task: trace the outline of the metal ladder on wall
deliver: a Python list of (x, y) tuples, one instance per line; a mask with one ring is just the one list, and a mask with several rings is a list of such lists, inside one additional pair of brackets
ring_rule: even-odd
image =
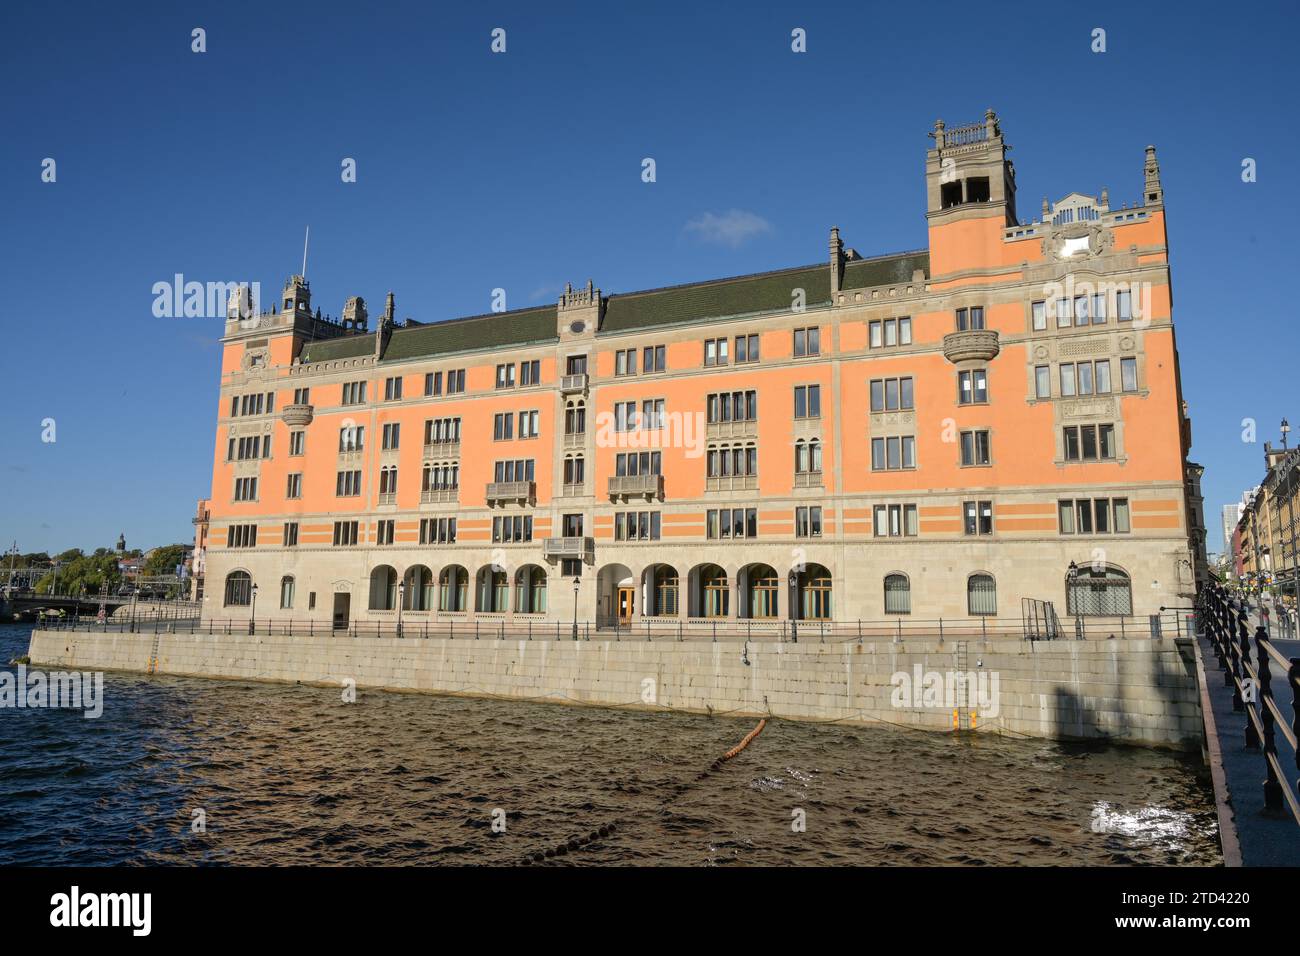
[(155, 629), (149, 657), (147, 673), (151, 675), (155, 674), (157, 669), (161, 634)]
[(959, 640), (956, 644), (956, 688), (954, 704), (955, 708), (953, 726), (955, 731), (969, 731), (971, 727), (970, 690), (968, 678), (968, 642)]

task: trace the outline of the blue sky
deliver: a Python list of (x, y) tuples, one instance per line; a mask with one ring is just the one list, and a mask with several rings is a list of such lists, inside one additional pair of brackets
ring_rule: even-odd
[[(982, 22), (968, 5), (862, 4), (478, 4), (32, 3), (7, 1), (0, 12), (0, 211), (4, 401), (0, 424), (0, 544), (29, 550), (110, 545), (122, 530), (133, 547), (189, 539), (194, 502), (209, 491), (217, 390), (219, 320), (155, 318), (151, 286), (178, 273), (200, 281), (261, 281), (265, 302), (300, 265), (304, 227), (310, 223), (313, 302), (336, 316), (349, 294), (379, 305), (392, 288), (399, 316), (428, 320), (489, 311), (491, 289), (505, 288), (510, 308), (553, 300), (566, 280), (616, 292), (822, 261), (831, 224), (864, 256), (925, 246), (923, 155), (936, 116), (958, 125), (998, 110), (1017, 166), (1021, 219), (1034, 217), (1042, 198), (1109, 188), (1112, 206), (1139, 199), (1144, 145), (1157, 144), (1168, 206), (1176, 323), (1198, 462), (1203, 462), (1211, 550), (1217, 546), (1220, 508), (1262, 475), (1262, 444), (1285, 414), (1299, 425), (1296, 309), (1283, 290), (1296, 271), (1295, 4), (997, 4), (998, 17)], [(1242, 443), (1242, 418), (1257, 420), (1260, 444)], [(357, 183), (340, 182), (343, 157), (357, 160)], [(808, 53), (790, 52), (793, 28), (806, 29)], [(506, 54), (490, 53), (490, 32), (506, 29)], [(193, 28), (206, 29), (207, 53), (190, 52)], [(642, 158), (656, 159), (657, 183), (641, 182)], [(1257, 160), (1258, 182), (1240, 181), (1244, 157)], [(1107, 52), (1091, 52), (1093, 28), (1106, 29)], [(56, 159), (57, 182), (41, 182), (41, 162)], [(45, 418), (56, 420), (56, 442), (41, 441)]]

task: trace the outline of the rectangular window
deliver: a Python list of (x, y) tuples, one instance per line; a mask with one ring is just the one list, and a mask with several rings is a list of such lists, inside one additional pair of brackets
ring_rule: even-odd
[(873, 528), (875, 536), (882, 537), (913, 536), (918, 535), (917, 505), (913, 504), (895, 504), (887, 505), (881, 504), (873, 507)]
[(704, 363), (705, 367), (724, 365), (728, 364), (728, 339), (724, 338), (708, 339), (704, 341)]
[(901, 378), (879, 379), (870, 381), (871, 412), (901, 410), (909, 410), (913, 408), (913, 380), (910, 376)]
[(958, 331), (975, 330), (985, 329), (984, 310), (983, 306), (973, 306), (966, 308), (960, 308), (956, 310), (956, 326)]
[(1121, 370), (1121, 386), (1123, 391), (1127, 392), (1136, 391), (1138, 387), (1137, 379), (1136, 358), (1127, 357), (1120, 360)]
[(400, 434), (400, 423), (387, 423), (383, 425), (381, 444), (382, 450), (395, 450), (399, 448)]
[(873, 348), (883, 347), (882, 324), (881, 320), (874, 320), (869, 323), (869, 346)]
[(336, 497), (352, 497), (361, 495), (361, 471), (357, 470), (339, 471), (336, 478)]
[(1105, 324), (1107, 317), (1107, 305), (1105, 293), (1100, 293), (1092, 295), (1092, 318), (1093, 324)]
[(446, 390), (447, 394), (463, 393), (465, 390), (465, 369), (451, 370), (447, 372), (447, 386)]
[(666, 347), (662, 345), (644, 347), (642, 351), (642, 368), (645, 373), (661, 372), (666, 370)]
[(289, 452), (289, 456), (302, 456), (305, 452), (305, 431), (302, 430), (290, 431)]
[(353, 520), (349, 521), (335, 521), (333, 528), (333, 546), (350, 546), (358, 544), (358, 521)]
[(1036, 366), (1035, 371), (1035, 383), (1036, 397), (1040, 399), (1047, 399), (1051, 397), (1050, 373), (1050, 366)]
[(285, 547), (292, 547), (297, 546), (299, 526), (298, 522), (284, 522), (283, 529), (282, 545)]
[(1107, 394), (1111, 392), (1110, 366), (1109, 360), (1099, 360), (1094, 363), (1095, 377), (1095, 389), (1097, 394)]
[(614, 403), (615, 419), (615, 431), (622, 432), (635, 430), (637, 426), (637, 406), (635, 401)]
[(376, 543), (381, 546), (386, 545), (393, 545), (395, 538), (395, 523), (394, 519), (380, 519), (376, 525)]
[(987, 373), (985, 369), (972, 370), (959, 372), (959, 378), (958, 400), (959, 404), (975, 404), (986, 403), (988, 399), (987, 378)]
[(965, 535), (991, 535), (993, 530), (993, 513), (991, 501), (968, 501), (963, 503), (964, 531)]
[(872, 439), (872, 470), (891, 470), (915, 468), (915, 436), (894, 436), (890, 437)]
[(257, 498), (257, 477), (242, 477), (235, 480), (234, 491), (234, 501), (255, 501)]
[(310, 404), (310, 388), (304, 387), (295, 389), (293, 405), (303, 405)]
[(794, 390), (794, 417), (799, 419), (820, 417), (820, 385), (810, 385), (808, 386), (796, 386)]
[(297, 499), (302, 497), (302, 473), (292, 473), (287, 476), (286, 498)]
[(1090, 311), (1089, 307), (1090, 299), (1089, 295), (1079, 295), (1074, 297), (1075, 326), (1085, 326), (1089, 324), (1090, 320)]
[(1062, 363), (1060, 367), (1060, 394), (1064, 397), (1071, 397), (1076, 395), (1076, 383), (1075, 366), (1071, 363)]
[(419, 543), (423, 545), (438, 544), (448, 544), (456, 542), (456, 518), (430, 518), (422, 519), (420, 523)]
[(1129, 503), (1127, 498), (1116, 498), (1112, 500), (1113, 504), (1113, 524), (1115, 533), (1129, 533), (1130, 529), (1129, 510)]
[(1071, 299), (1063, 297), (1056, 300), (1056, 311), (1057, 327), (1062, 328), (1071, 327), (1073, 315), (1072, 317)]
[(1031, 304), (1032, 322), (1032, 328), (1035, 330), (1045, 330), (1047, 326), (1046, 301), (1036, 301)]
[(615, 376), (628, 376), (637, 374), (637, 351), (634, 347), (633, 349), (619, 350), (615, 353), (616, 358), (615, 371)]
[(403, 379), (400, 377), (390, 377), (385, 380), (385, 401), (391, 401), (400, 400), (402, 397), (402, 387)]
[(342, 397), (341, 404), (348, 405), (364, 404), (366, 400), (366, 381), (358, 381), (354, 382), (344, 383), (342, 387)]
[(796, 507), (796, 537), (820, 537), (822, 533), (822, 508), (818, 506)]
[(1114, 428), (1114, 424), (1102, 424), (1098, 426), (1098, 438), (1100, 447), (1099, 451), (1101, 459), (1114, 459), (1116, 454)]
[(442, 391), (442, 371), (426, 373), (424, 379), (424, 395), (429, 396), (441, 395)]
[(794, 341), (793, 348), (795, 357), (812, 356), (820, 354), (820, 327), (815, 327), (794, 330)]
[(1060, 532), (1063, 534), (1075, 534), (1074, 513), (1073, 502), (1066, 500), (1058, 502), (1058, 511)]
[(665, 417), (665, 404), (663, 399), (647, 400), (642, 402), (641, 427), (647, 429), (658, 429), (664, 427)]
[(1116, 292), (1116, 313), (1118, 321), (1125, 322), (1132, 320), (1131, 297), (1131, 291), (1125, 290)]
[(520, 362), (519, 369), (519, 373), (520, 385), (525, 386), (536, 385), (540, 384), (540, 360), (529, 360)]
[(518, 459), (497, 461), (494, 464), (494, 482), (500, 482), (531, 481), (535, 480), (535, 459)]
[(521, 439), (534, 438), (538, 437), (539, 433), (539, 412), (536, 410), (522, 411), (518, 415), (518, 434)]
[(1064, 458), (1068, 461), (1080, 459), (1080, 451), (1078, 431), (1078, 427), (1067, 427), (1063, 429), (1063, 440)]
[(495, 387), (498, 389), (513, 388), (515, 384), (515, 367), (513, 363), (497, 364), (496, 371)]
[(1087, 499), (1080, 499), (1075, 501), (1076, 526), (1079, 534), (1089, 534), (1093, 533), (1092, 522), (1092, 511), (1091, 502)]
[(493, 441), (499, 441), (509, 440), (513, 439), (513, 413), (506, 412), (494, 414), (493, 425)]
[(355, 425), (349, 425), (340, 428), (339, 451), (344, 452), (360, 451), (364, 449), (365, 426)]
[(615, 540), (623, 541), (646, 540), (660, 540), (661, 519), (659, 512), (618, 512), (615, 516)]
[(991, 464), (990, 445), (990, 434), (988, 430), (961, 431), (961, 463), (965, 466), (982, 466)]
[(748, 335), (740, 335), (735, 337), (735, 363), (753, 363), (759, 361), (759, 337), (756, 333)]
[(1087, 362), (1080, 362), (1077, 366), (1077, 382), (1079, 395), (1090, 395), (1094, 393), (1093, 371), (1093, 367), (1091, 363)]
[(255, 547), (257, 543), (257, 524), (252, 524), (231, 525), (227, 529), (227, 547), (233, 548), (250, 547)]

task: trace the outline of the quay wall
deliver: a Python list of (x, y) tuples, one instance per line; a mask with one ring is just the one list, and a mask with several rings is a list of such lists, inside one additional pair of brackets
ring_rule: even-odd
[[(224, 679), (290, 682), (369, 689), (522, 699), (560, 703), (866, 724), (881, 723), (939, 731), (953, 729), (953, 709), (941, 700), (901, 699), (895, 675), (939, 674), (947, 689), (964, 662), (968, 684), (975, 731), (1038, 738), (1099, 740), (1190, 750), (1199, 750), (1203, 733), (1197, 681), (1186, 640), (1027, 641), (1017, 640), (964, 641), (911, 638), (830, 644), (664, 641), (371, 638), (36, 630), (29, 653), (32, 667), (130, 671)], [(994, 706), (981, 713), (977, 690), (997, 687)]]

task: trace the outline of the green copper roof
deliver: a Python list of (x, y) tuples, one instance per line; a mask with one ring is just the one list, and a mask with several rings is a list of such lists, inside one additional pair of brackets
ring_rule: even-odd
[(302, 362), (319, 362), (360, 357), (372, 353), (374, 348), (373, 334), (354, 334), (337, 338), (320, 340), (308, 343), (303, 348), (301, 355)]
[(830, 302), (830, 264), (818, 264), (773, 272), (671, 287), (608, 297), (602, 331), (607, 333), (763, 312), (789, 310), (795, 289), (804, 289), (804, 305), (813, 306)]
[(841, 288), (848, 290), (862, 289), (885, 285), (896, 285), (911, 282), (914, 270), (921, 270), (929, 278), (930, 261), (928, 251), (913, 252), (873, 258), (854, 260), (846, 263)]
[[(805, 307), (825, 306), (831, 300), (829, 263), (819, 264), (612, 296), (607, 297), (601, 333), (614, 333), (744, 315), (789, 310), (796, 289), (803, 289)], [(399, 361), (434, 355), (557, 340), (557, 306), (551, 305), (393, 329), (383, 361)], [(842, 288), (851, 290), (910, 282), (915, 269), (929, 275), (929, 253), (921, 251), (846, 262)], [(300, 356), (305, 363), (360, 357), (373, 353), (374, 332), (308, 343)]]
[(396, 361), (430, 355), (543, 341), (554, 341), (557, 337), (556, 319), (557, 305), (517, 310), (446, 321), (394, 330), (383, 357), (384, 361)]

